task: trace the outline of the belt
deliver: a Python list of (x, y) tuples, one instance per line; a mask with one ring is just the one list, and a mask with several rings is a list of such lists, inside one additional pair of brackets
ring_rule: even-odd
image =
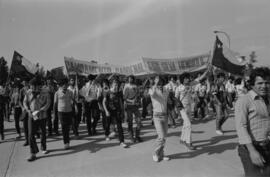
[(262, 146), (266, 146), (270, 144), (270, 140), (268, 139), (261, 141), (253, 141), (254, 146), (255, 145)]

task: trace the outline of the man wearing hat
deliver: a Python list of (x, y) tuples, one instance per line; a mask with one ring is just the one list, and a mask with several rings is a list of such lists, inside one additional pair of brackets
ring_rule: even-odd
[(30, 161), (28, 162), (36, 160), (36, 155), (39, 151), (36, 140), (35, 135), (38, 129), (40, 128), (41, 132), (41, 149), (43, 154), (47, 154), (48, 153), (46, 145), (46, 121), (48, 116), (47, 114), (47, 110), (49, 109), (51, 101), (50, 98), (49, 93), (45, 90), (40, 88), (42, 84), (41, 79), (36, 76), (36, 77), (31, 80), (30, 83), (30, 89), (25, 96), (23, 104), (28, 113), (29, 118), (28, 121), (29, 140), (31, 156), (26, 160)]

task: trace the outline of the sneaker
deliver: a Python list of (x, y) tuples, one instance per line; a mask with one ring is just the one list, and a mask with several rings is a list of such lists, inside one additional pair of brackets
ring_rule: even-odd
[(64, 146), (65, 151), (66, 150), (69, 149), (70, 145), (69, 147), (69, 143), (66, 143)]
[(123, 142), (121, 142), (120, 145), (121, 146), (124, 148), (127, 148), (129, 146)]
[(169, 157), (165, 156), (162, 158), (162, 160), (167, 161), (171, 160), (170, 159)]
[(32, 162), (32, 161), (36, 160), (36, 156), (37, 155), (33, 154), (27, 159), (28, 162)]
[(104, 139), (107, 141), (110, 141), (110, 138), (108, 136)]
[(185, 141), (185, 146), (190, 150), (196, 150), (196, 147), (193, 146), (192, 143), (186, 143)]
[(185, 141), (181, 140), (180, 139), (180, 144), (185, 144)]
[(110, 138), (114, 138), (116, 134), (115, 132), (111, 132), (109, 136)]
[(46, 150), (43, 150), (42, 153), (44, 154), (48, 154), (50, 152)]
[(153, 161), (155, 162), (159, 162), (159, 157), (157, 155), (153, 155)]
[(216, 130), (216, 133), (219, 135), (223, 135), (224, 133), (220, 130)]
[(135, 143), (136, 141), (133, 137), (129, 140), (131, 140), (131, 143)]
[(22, 145), (24, 146), (28, 146), (29, 144), (30, 143), (26, 142)]
[(20, 139), (22, 136), (19, 134), (16, 138), (16, 139)]

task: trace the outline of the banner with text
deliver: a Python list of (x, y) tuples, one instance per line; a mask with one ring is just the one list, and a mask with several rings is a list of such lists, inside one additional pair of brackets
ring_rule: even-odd
[(118, 66), (107, 64), (100, 64), (93, 62), (89, 62), (85, 61), (77, 60), (71, 57), (64, 57), (64, 59), (66, 67), (68, 74), (74, 74), (76, 73), (84, 75), (95, 74), (99, 74), (116, 73), (124, 75), (140, 75), (147, 74), (145, 71), (144, 67), (142, 62), (140, 62), (133, 64), (129, 66)]
[(190, 57), (181, 58), (163, 59), (155, 59), (143, 57), (142, 59), (146, 70), (150, 73), (170, 74), (180, 74), (184, 72), (190, 72), (200, 68), (208, 64), (208, 61), (210, 57), (210, 51), (209, 53), (201, 55)]

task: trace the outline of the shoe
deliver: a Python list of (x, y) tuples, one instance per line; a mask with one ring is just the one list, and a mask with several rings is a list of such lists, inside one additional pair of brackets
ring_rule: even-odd
[(169, 157), (165, 156), (161, 159), (164, 161), (169, 161), (171, 159)]
[(136, 141), (140, 143), (140, 142), (144, 142), (143, 141), (140, 137), (136, 137)]
[(155, 162), (159, 162), (159, 157), (157, 155), (153, 155), (153, 161)]
[(185, 145), (185, 141), (181, 140), (180, 139), (180, 144), (181, 144)]
[(44, 154), (48, 154), (50, 152), (46, 150), (43, 150), (42, 153)]
[(68, 150), (70, 146), (69, 147), (69, 143), (67, 143), (64, 145), (64, 149), (67, 150)]
[(216, 133), (219, 135), (223, 135), (224, 133), (220, 130), (216, 130)]
[(133, 137), (130, 139), (132, 143), (135, 143), (136, 141)]
[(123, 142), (121, 142), (120, 145), (121, 146), (124, 148), (127, 148), (129, 146)]
[(29, 144), (30, 143), (26, 142), (22, 145), (24, 146), (28, 146)]
[(19, 134), (16, 138), (16, 139), (20, 139), (22, 136)]
[(36, 160), (36, 155), (32, 154), (27, 160), (28, 162), (32, 162), (32, 161)]
[(111, 132), (109, 136), (110, 138), (114, 138), (116, 135), (116, 133), (115, 132)]
[(107, 141), (110, 141), (110, 138), (108, 136), (104, 139)]
[(185, 146), (190, 150), (196, 150), (196, 146), (195, 148), (191, 143), (186, 143), (185, 141)]

